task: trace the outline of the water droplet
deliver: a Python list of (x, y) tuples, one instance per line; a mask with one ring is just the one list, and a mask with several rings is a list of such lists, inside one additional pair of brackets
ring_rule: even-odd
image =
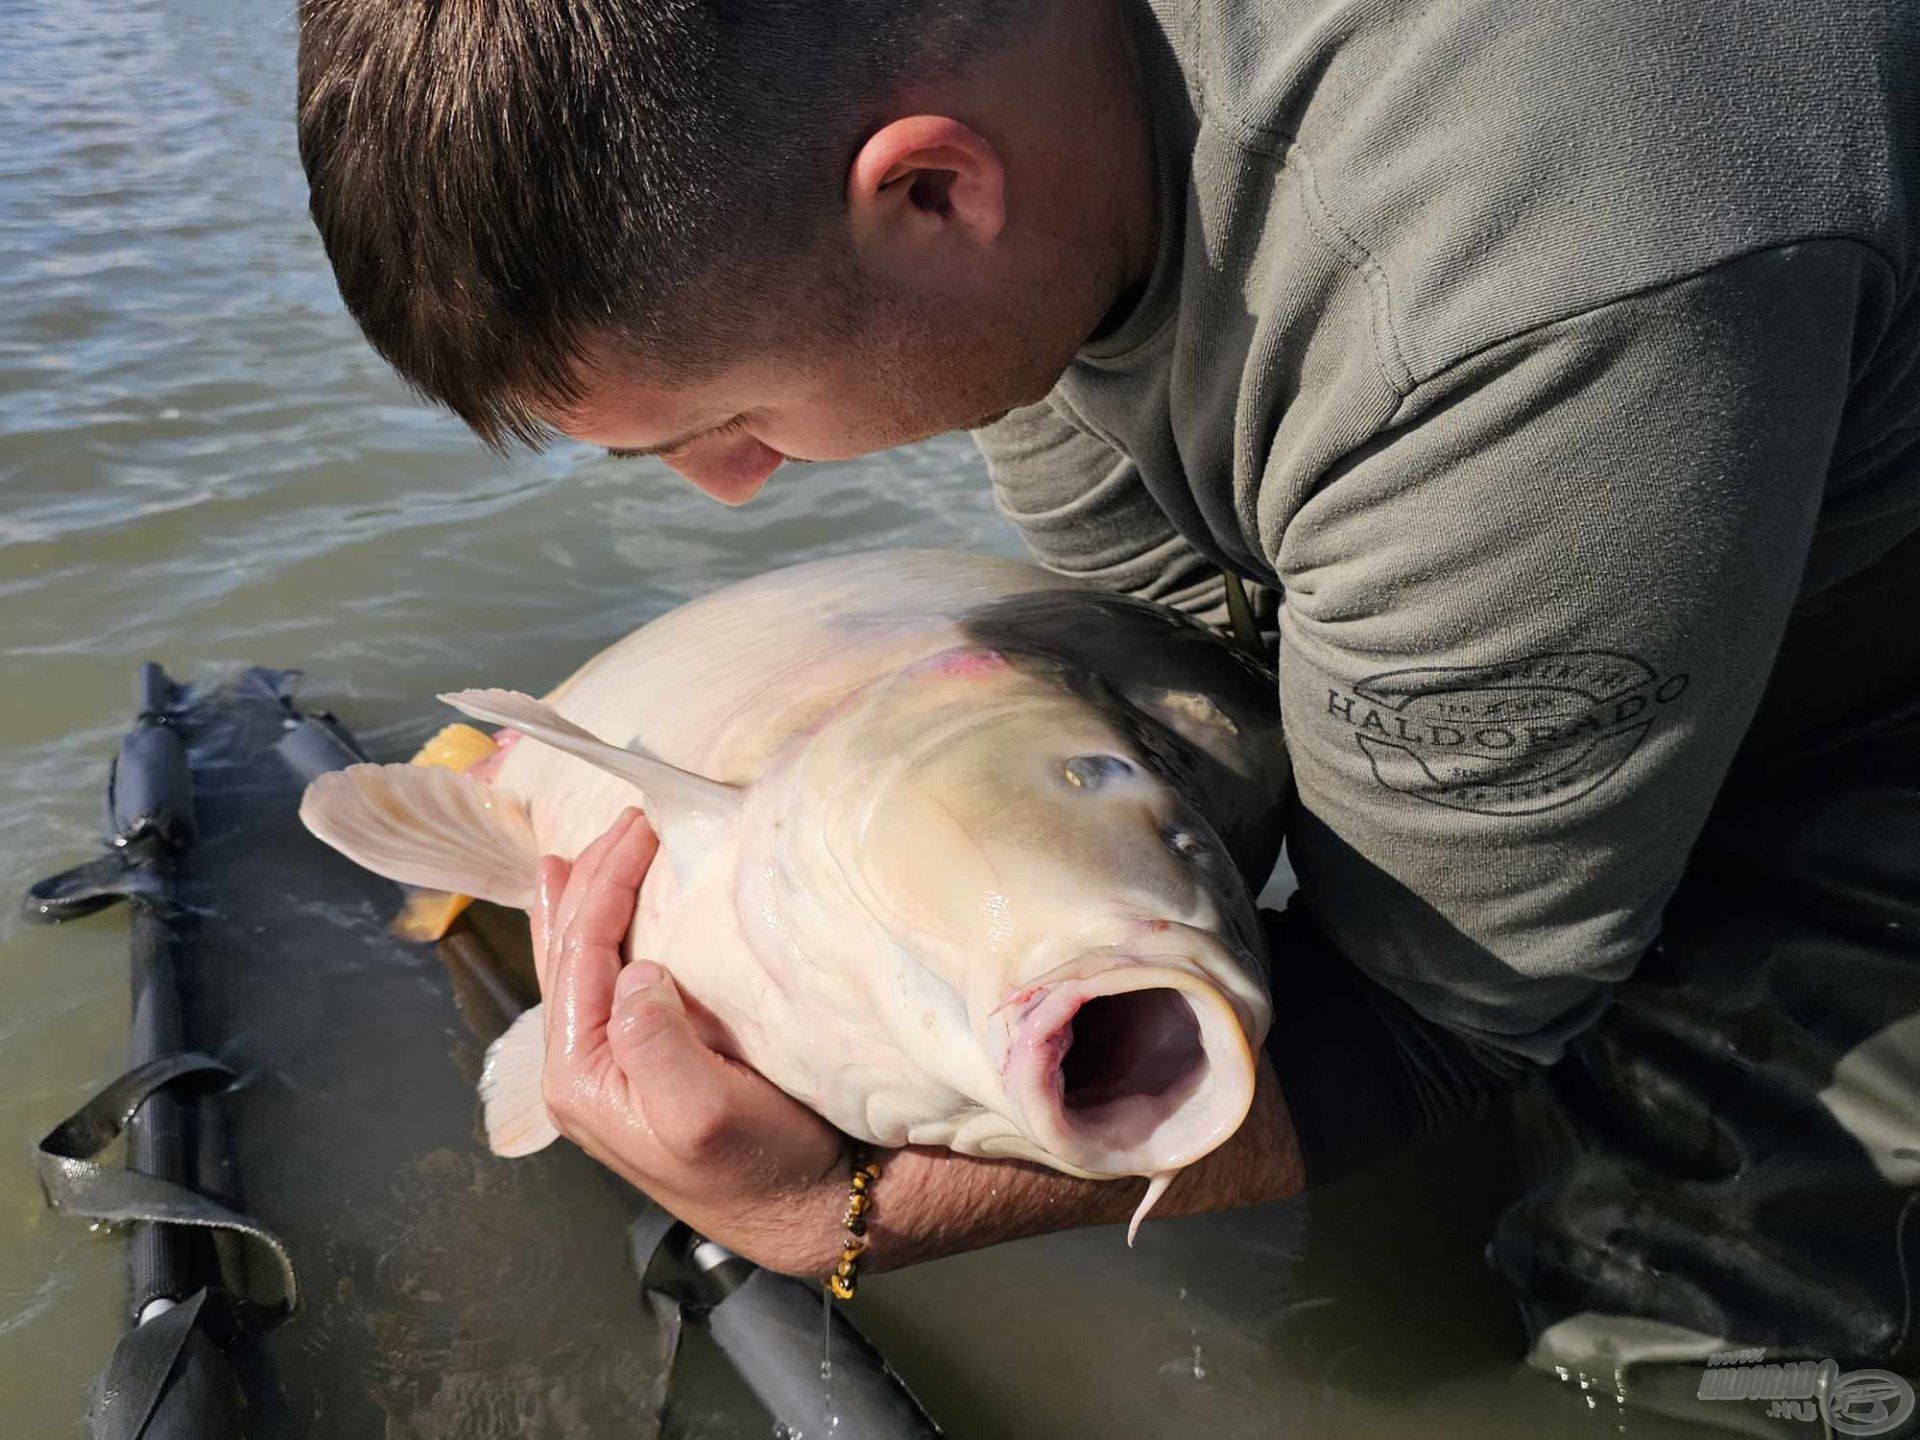
[(823, 1309), (822, 1354), (820, 1365), (820, 1375), (822, 1382), (821, 1411), (826, 1415), (826, 1430), (830, 1433), (839, 1429), (840, 1417), (834, 1411), (832, 1388), (833, 1367), (831, 1357), (831, 1342), (833, 1319), (833, 1296), (823, 1285)]
[(1192, 1348), (1193, 1359), (1192, 1366), (1193, 1377), (1197, 1380), (1204, 1380), (1207, 1373), (1202, 1362), (1202, 1347), (1196, 1343)]
[(822, 1356), (820, 1370), (823, 1381), (831, 1380), (831, 1343), (833, 1316), (833, 1297), (831, 1292), (823, 1283), (822, 1290)]

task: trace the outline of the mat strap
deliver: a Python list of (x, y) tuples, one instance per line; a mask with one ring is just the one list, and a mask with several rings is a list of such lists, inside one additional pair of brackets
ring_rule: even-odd
[(36, 1147), (36, 1167), (47, 1204), (56, 1211), (111, 1224), (141, 1221), (232, 1231), (257, 1243), (271, 1252), (282, 1282), (282, 1295), (268, 1302), (251, 1301), (264, 1318), (275, 1321), (294, 1313), (298, 1300), (297, 1280), (288, 1250), (279, 1237), (258, 1222), (180, 1184), (141, 1172), (104, 1166), (93, 1159), (119, 1136), (142, 1103), (157, 1089), (190, 1077), (216, 1076), (230, 1083), (234, 1073), (222, 1063), (203, 1054), (189, 1052), (159, 1057), (120, 1076), (52, 1130)]

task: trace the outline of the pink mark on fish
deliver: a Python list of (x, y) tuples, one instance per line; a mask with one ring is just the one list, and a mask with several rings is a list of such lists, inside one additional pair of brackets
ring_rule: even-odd
[(493, 781), (512, 747), (524, 738), (523, 732), (509, 727), (496, 730), (492, 736), (496, 749), (475, 763), (465, 772), (472, 778), (489, 783)]
[(942, 652), (930, 658), (926, 663), (927, 672), (945, 677), (964, 680), (995, 673), (1005, 669), (1009, 662), (998, 652), (990, 649), (962, 648)]
[(1013, 992), (990, 1012), (989, 1015), (996, 1015), (1010, 1007), (1032, 999), (1045, 987), (1036, 984), (1021, 988)]

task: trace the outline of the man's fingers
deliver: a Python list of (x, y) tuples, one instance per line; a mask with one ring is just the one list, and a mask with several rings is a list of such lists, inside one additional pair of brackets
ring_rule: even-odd
[(555, 946), (551, 953), (548, 1034), (549, 1057), (569, 1066), (590, 1068), (602, 1048), (625, 936), (632, 923), (641, 882), (659, 844), (650, 827), (641, 823), (638, 810), (629, 810), (595, 847), (590, 868), (584, 859), (574, 869), (561, 902)]
[(571, 870), (567, 862), (555, 855), (541, 858), (537, 876), (535, 904), (530, 917), (535, 966), (541, 995), (544, 999), (549, 990), (549, 958), (555, 942), (557, 910)]
[(593, 1077), (597, 1064), (604, 1061), (607, 1026), (620, 962), (617, 950), (584, 945), (564, 935), (556, 948), (552, 966), (552, 992), (547, 1004), (547, 1091), (552, 1102), (557, 1082), (569, 1088)]
[(651, 826), (634, 811), (635, 818), (602, 857), (594, 873), (582, 880), (576, 906), (561, 934), (563, 939), (620, 949), (635, 917), (640, 886), (657, 852), (659, 842)]
[(610, 827), (584, 850), (573, 862), (570, 880), (557, 910), (553, 936), (557, 941), (565, 935), (589, 884), (606, 856), (627, 832), (640, 813), (635, 807), (622, 811)]
[[(553, 999), (559, 950), (573, 918), (603, 860), (632, 823), (639, 811), (631, 806), (618, 815), (612, 825), (581, 852), (559, 877), (558, 887), (547, 886), (547, 862), (543, 860), (536, 892), (536, 911), (545, 906), (544, 935), (540, 935), (540, 915), (536, 913), (537, 956), (536, 965), (544, 999)], [(550, 1003), (545, 1011), (548, 1053), (551, 1058), (560, 1055), (562, 1042), (561, 1007)]]
[(696, 1162), (722, 1138), (731, 1112), (731, 1068), (696, 1036), (675, 983), (658, 964), (638, 959), (619, 975), (607, 1041), (614, 1060), (623, 1072), (650, 1129), (672, 1155), (683, 1162)]

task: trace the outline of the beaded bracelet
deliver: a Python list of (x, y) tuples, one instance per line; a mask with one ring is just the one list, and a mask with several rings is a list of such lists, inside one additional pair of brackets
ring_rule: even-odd
[(842, 1301), (853, 1300), (856, 1291), (858, 1260), (868, 1244), (866, 1216), (872, 1205), (871, 1186), (879, 1179), (880, 1169), (866, 1146), (855, 1141), (850, 1150), (851, 1175), (847, 1209), (844, 1218), (847, 1240), (840, 1260), (825, 1282), (831, 1294)]

